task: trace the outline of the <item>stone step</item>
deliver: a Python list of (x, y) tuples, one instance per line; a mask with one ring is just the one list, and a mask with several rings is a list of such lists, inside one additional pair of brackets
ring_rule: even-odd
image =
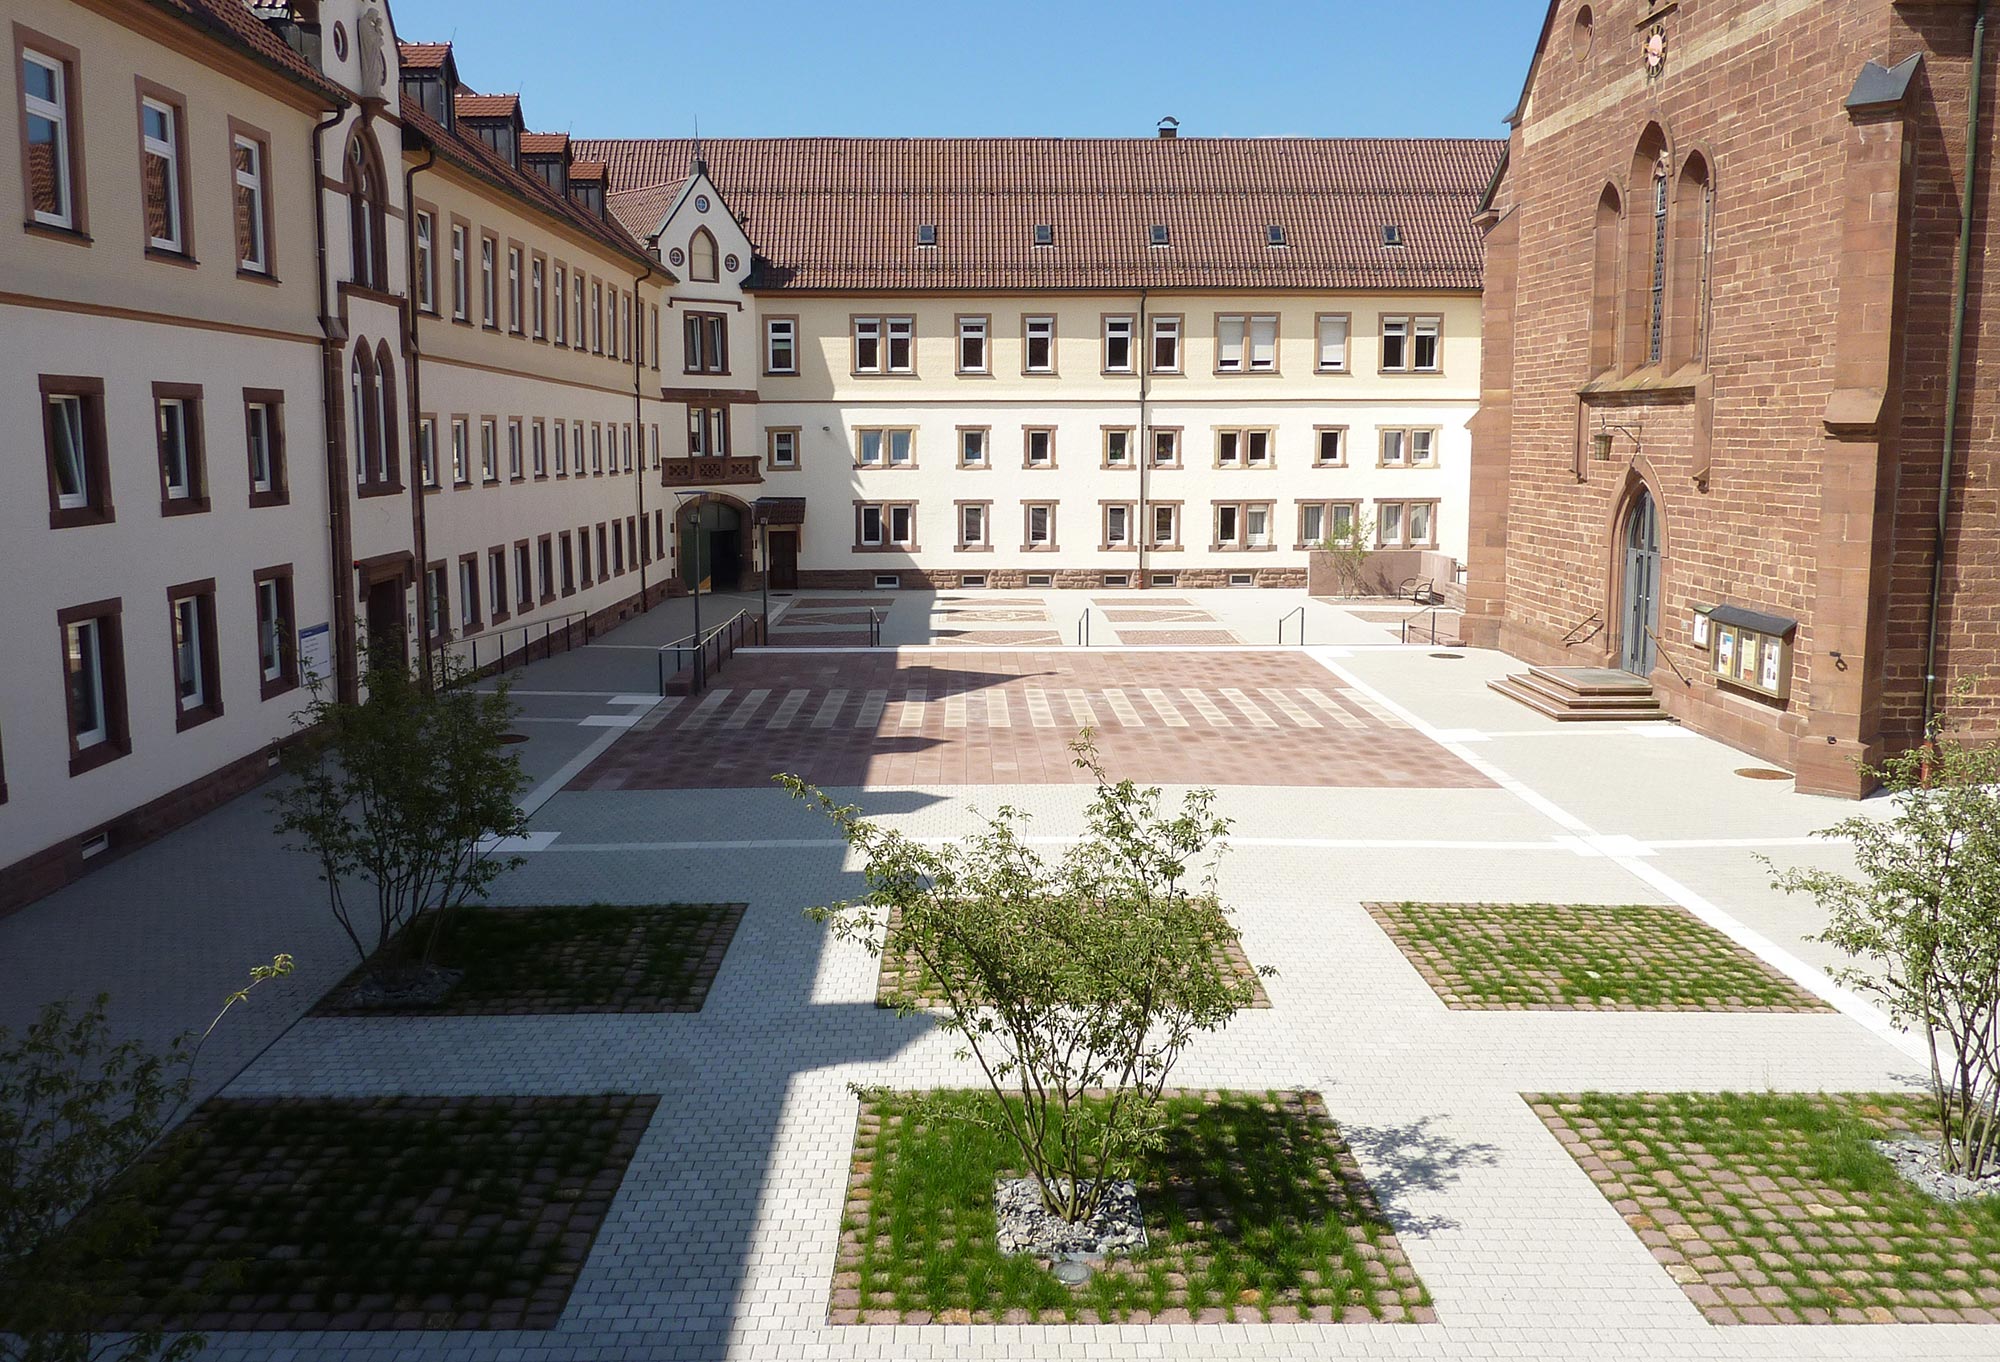
[(1489, 688), (1559, 722), (1636, 722), (1665, 720), (1668, 716), (1651, 696), (1650, 688), (1641, 702), (1635, 703), (1625, 697), (1618, 697), (1618, 703), (1582, 702), (1564, 695), (1560, 688), (1534, 683), (1537, 679), (1529, 673), (1489, 681)]
[(1650, 699), (1653, 694), (1652, 685), (1644, 679), (1622, 670), (1599, 667), (1571, 667), (1534, 665), (1530, 667), (1528, 674), (1560, 690), (1582, 696), (1638, 695)]
[(1552, 703), (1574, 710), (1649, 711), (1658, 707), (1651, 687), (1643, 686), (1638, 690), (1579, 692), (1532, 672), (1511, 677), (1524, 689), (1537, 693)]

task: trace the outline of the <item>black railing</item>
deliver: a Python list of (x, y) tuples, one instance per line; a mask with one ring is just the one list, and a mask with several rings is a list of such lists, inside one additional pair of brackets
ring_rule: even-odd
[(869, 647), (877, 647), (881, 646), (882, 617), (876, 609), (869, 608)]
[(1091, 636), (1091, 612), (1087, 607), (1079, 618), (1077, 626), (1077, 646), (1090, 646)]
[(1603, 627), (1603, 620), (1600, 613), (1594, 611), (1568, 631), (1560, 641), (1560, 645), (1566, 649), (1588, 640), (1601, 631)]
[[(1437, 646), (1439, 639), (1436, 624), (1437, 612), (1436, 607), (1428, 610), (1428, 623), (1427, 628), (1430, 645)], [(1405, 645), (1411, 642), (1411, 623), (1415, 616), (1406, 616), (1402, 622), (1402, 641)], [(1423, 635), (1419, 632), (1418, 641), (1423, 642)]]
[[(762, 645), (767, 639), (768, 617), (745, 609), (700, 635), (692, 634), (660, 646), (655, 654), (659, 693), (664, 696), (674, 690), (696, 695), (704, 690), (710, 679), (740, 647)], [(670, 653), (674, 662), (670, 671), (668, 661)]]
[(577, 611), (559, 617), (486, 632), (439, 645), (439, 653), (456, 650), (465, 664), (464, 675), (474, 678), (490, 673), (504, 672), (510, 664), (518, 666), (587, 644), (591, 638), (589, 612)]
[(1305, 606), (1302, 604), (1280, 618), (1277, 627), (1277, 643), (1282, 646), (1285, 641), (1285, 625), (1296, 616), (1298, 622), (1299, 646), (1305, 646)]

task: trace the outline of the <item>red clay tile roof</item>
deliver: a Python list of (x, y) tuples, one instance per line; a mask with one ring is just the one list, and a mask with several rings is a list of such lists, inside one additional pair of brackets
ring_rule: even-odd
[(424, 70), (442, 69), (453, 52), (450, 43), (427, 43), (399, 42), (398, 46), (401, 65), (405, 68)]
[(515, 116), (520, 112), (520, 101), (517, 94), (484, 94), (456, 93), (454, 106), (457, 116), (475, 118), (503, 118)]
[[(579, 160), (572, 160), (569, 170), (569, 177), (572, 182), (593, 182), (607, 179), (608, 166), (603, 160)], [(635, 231), (633, 235), (642, 237), (650, 233), (658, 224), (657, 219), (653, 224), (642, 231)]]
[(520, 139), (520, 150), (523, 155), (544, 154), (560, 155), (568, 148), (570, 139), (566, 133), (523, 132)]
[[(1210, 288), (1251, 289), (1477, 289), (1483, 258), (1472, 216), (1505, 144), (1493, 139), (1182, 139), (724, 139), (701, 143), (710, 175), (758, 249), (751, 287), (791, 290)], [(694, 144), (686, 139), (577, 140), (573, 154), (609, 162), (613, 211), (638, 237), (651, 233), (678, 194), (692, 165)], [(1035, 248), (1032, 229), (1043, 222), (1054, 228), (1054, 245)], [(1405, 247), (1384, 249), (1382, 227), (1400, 226)], [(917, 247), (917, 228), (936, 225), (937, 246)], [(1170, 245), (1150, 247), (1149, 228), (1167, 226)], [(1287, 246), (1267, 245), (1270, 225), (1285, 228)]]
[(552, 189), (540, 176), (516, 169), (476, 136), (445, 129), (424, 111), (420, 103), (406, 96), (399, 102), (407, 149), (426, 144), (434, 146), (440, 158), (452, 161), (507, 194), (597, 240), (610, 249), (645, 263), (657, 272), (666, 273), (657, 259), (615, 222), (607, 222)]
[(247, 8), (243, 0), (148, 0), (155, 7), (177, 15), (226, 45), (231, 46), (320, 94), (330, 97), (329, 105), (349, 103), (347, 94), (286, 43)]

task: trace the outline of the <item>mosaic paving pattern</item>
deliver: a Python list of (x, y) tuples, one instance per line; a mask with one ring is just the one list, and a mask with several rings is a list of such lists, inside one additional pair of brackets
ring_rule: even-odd
[[(1435, 1320), (1428, 1295), (1317, 1093), (1169, 1093), (1164, 1147), (1141, 1157), (1134, 1171), (1150, 1243), (1138, 1256), (1109, 1258), (1078, 1291), (1062, 1287), (1035, 1259), (1002, 1257), (994, 1245), (993, 1176), (1013, 1175), (1003, 1137), (988, 1128), (953, 1123), (941, 1129), (909, 1119), (907, 1094), (865, 1099), (858, 1125), (829, 1311), (833, 1324), (1118, 1323), (1409, 1323)], [(955, 1146), (952, 1171), (961, 1176), (935, 1214), (896, 1213), (900, 1201), (919, 1192), (898, 1170), (898, 1158), (935, 1157), (941, 1141)], [(968, 1093), (966, 1106), (992, 1101), (985, 1093)]]
[(1027, 647), (1061, 646), (1061, 637), (1055, 630), (1043, 629), (1010, 630), (1002, 629), (971, 630), (950, 628), (932, 630), (932, 637), (939, 642), (946, 642), (962, 646)]
[(1651, 905), (1370, 904), (1364, 906), (1450, 1009), (1461, 1010), (1771, 1011), (1816, 1012), (1832, 1009), (1679, 907)]
[(1717, 1324), (2000, 1323), (2000, 1202), (1941, 1204), (1904, 1183), (1868, 1140), (1927, 1129), (1926, 1100), (1912, 1095), (1740, 1094), (1531, 1095), (1531, 1106), (1693, 1302)]
[(182, 1129), (189, 1153), (154, 1200), (163, 1219), (150, 1253), (128, 1266), (115, 1317), (121, 1327), (162, 1322), (144, 1311), (181, 1290), (185, 1301), (171, 1323), (202, 1330), (548, 1329), (555, 1326), (659, 1099), (651, 1095), (577, 1097), (402, 1097), (368, 1100), (279, 1098), (217, 1099), (202, 1106)]
[(829, 787), (1024, 783), (1083, 784), (1090, 778), (1074, 768), (1068, 744), (1083, 726), (1093, 727), (1107, 769), (1140, 782), (1420, 788), (1488, 786), (1487, 779), (1307, 658), (1275, 654), (879, 649), (817, 658), (810, 652), (740, 654), (719, 684), (695, 700), (669, 699), (656, 729), (626, 733), (573, 781), (570, 789), (763, 788), (781, 770)]
[(343, 993), (367, 973), (367, 965), (356, 970), (315, 1010), (322, 1015), (473, 1015), (496, 1016), (609, 1013), (686, 1013), (700, 1010), (744, 912), (744, 904), (633, 906), (599, 904), (579, 907), (467, 908), (458, 912), (436, 954), (440, 966), (465, 970), (464, 978), (440, 1001), (426, 1006), (355, 1007), (344, 1001)]
[(1115, 623), (1215, 623), (1215, 617), (1206, 611), (1192, 608), (1128, 608), (1106, 607), (1101, 612), (1106, 620)]
[(1243, 641), (1228, 630), (1176, 629), (1141, 629), (1127, 628), (1119, 631), (1119, 642), (1128, 645), (1151, 646), (1198, 647), (1221, 646), (1237, 644)]
[(775, 647), (810, 648), (866, 647), (871, 645), (871, 635), (865, 630), (857, 631), (836, 629), (820, 630), (790, 629), (776, 627), (769, 634), (768, 646)]

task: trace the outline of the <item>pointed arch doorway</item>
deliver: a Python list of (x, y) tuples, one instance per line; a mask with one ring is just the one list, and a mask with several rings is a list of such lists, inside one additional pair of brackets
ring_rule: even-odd
[(1657, 507), (1649, 490), (1643, 485), (1637, 488), (1625, 515), (1622, 538), (1623, 550), (1620, 668), (1641, 677), (1649, 677), (1656, 662), (1656, 643), (1660, 614), (1660, 540)]

